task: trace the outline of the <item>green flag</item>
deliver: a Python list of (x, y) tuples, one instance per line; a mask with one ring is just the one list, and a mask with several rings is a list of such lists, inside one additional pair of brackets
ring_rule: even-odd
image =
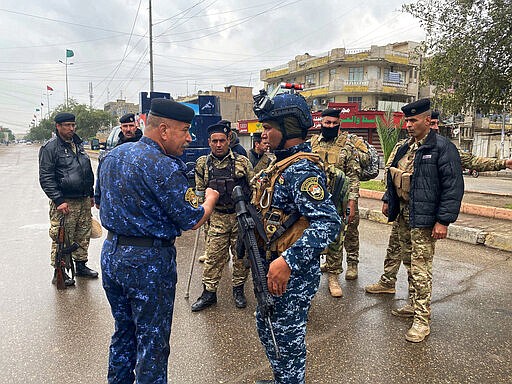
[(36, 111), (40, 111), (40, 109), (38, 108), (36, 108)]
[(74, 56), (74, 54), (73, 50), (66, 49), (66, 57), (69, 58)]

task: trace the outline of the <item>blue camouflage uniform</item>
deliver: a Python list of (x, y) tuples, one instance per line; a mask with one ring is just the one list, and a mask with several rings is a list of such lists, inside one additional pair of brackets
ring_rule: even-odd
[[(281, 254), (292, 271), (285, 293), (280, 297), (275, 297), (275, 308), (272, 323), (281, 356), (277, 361), (270, 332), (260, 312), (257, 313), (257, 327), (260, 339), (265, 349), (273, 370), (275, 383), (280, 384), (305, 383), (306, 345), (305, 341), (307, 318), (311, 302), (318, 289), (321, 275), (319, 261), (320, 252), (335, 239), (340, 230), (341, 220), (327, 190), (325, 173), (313, 162), (303, 158), (285, 169), (275, 184), (271, 205), (282, 210), (286, 214), (296, 210), (309, 221), (309, 226), (295, 243)], [(311, 152), (310, 143), (304, 143), (276, 153), (277, 162), (298, 152)], [(306, 181), (317, 179), (317, 187), (322, 188), (323, 192), (314, 198), (302, 187)], [(263, 260), (267, 268), (272, 260)]]
[[(103, 245), (101, 259), (103, 285), (116, 324), (110, 347), (108, 377), (108, 383), (133, 383), (136, 376), (137, 383), (167, 383), (167, 370), (171, 327), (176, 283), (177, 279), (174, 240), (184, 230), (190, 229), (204, 216), (204, 208), (198, 205), (197, 198), (187, 184), (185, 164), (176, 157), (165, 155), (157, 143), (147, 137), (142, 137), (138, 142), (119, 146), (109, 152), (102, 162), (99, 185), (102, 197), (100, 214), (102, 224), (110, 233)], [(152, 241), (150, 246), (123, 245), (123, 238), (132, 239), (136, 237)]]

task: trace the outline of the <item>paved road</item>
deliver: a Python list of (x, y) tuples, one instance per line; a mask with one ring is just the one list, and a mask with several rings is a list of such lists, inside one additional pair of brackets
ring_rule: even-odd
[[(360, 279), (350, 282), (342, 281), (345, 296), (340, 300), (331, 298), (327, 293), (326, 278), (322, 278), (320, 290), (313, 302), (308, 331), (308, 383), (510, 383), (512, 347), (512, 254), (447, 240), (438, 243), (434, 271), (433, 317), (432, 334), (425, 342), (418, 345), (408, 343), (403, 339), (410, 322), (392, 316), (389, 310), (404, 303), (407, 295), (405, 276), (401, 270), (397, 294), (383, 297), (364, 294), (363, 287), (375, 281), (382, 269), (382, 261), (390, 227), (364, 220), (361, 224), (361, 252)], [(59, 292), (50, 283), (52, 271), (49, 266), (48, 203), (37, 182), (37, 148), (29, 146), (0, 147), (0, 191), (3, 203), (0, 238), (2, 271), (0, 281), (0, 362), (2, 383), (105, 383), (109, 339), (113, 328), (109, 307), (99, 281), (79, 280), (75, 288)], [(242, 310), (235, 309), (226, 274), (221, 283), (218, 306), (200, 313), (191, 313), (189, 305), (200, 293), (200, 264), (195, 265), (190, 301), (183, 299), (194, 233), (187, 233), (177, 241), (179, 278), (172, 335), (169, 377), (170, 382), (181, 384), (216, 383), (251, 383), (258, 378), (269, 378), (271, 373), (255, 331), (253, 313), (255, 302), (248, 289), (249, 308)], [(89, 265), (98, 269), (101, 240), (92, 240)]]

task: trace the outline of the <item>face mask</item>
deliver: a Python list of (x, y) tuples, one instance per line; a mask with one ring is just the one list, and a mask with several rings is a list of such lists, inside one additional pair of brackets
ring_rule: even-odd
[(331, 127), (327, 128), (323, 126), (321, 127), (321, 131), (322, 137), (326, 139), (328, 141), (333, 139), (337, 137), (338, 135), (340, 125), (338, 125)]

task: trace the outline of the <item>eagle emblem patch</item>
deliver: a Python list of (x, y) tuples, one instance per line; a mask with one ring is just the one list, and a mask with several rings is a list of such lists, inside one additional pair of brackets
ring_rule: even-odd
[(192, 207), (197, 208), (198, 208), (199, 204), (198, 198), (193, 189), (192, 188), (188, 188), (185, 194), (185, 201), (187, 201)]
[(324, 200), (325, 192), (323, 188), (319, 183), (317, 177), (309, 177), (303, 181), (300, 190), (305, 193), (315, 201), (320, 201)]

